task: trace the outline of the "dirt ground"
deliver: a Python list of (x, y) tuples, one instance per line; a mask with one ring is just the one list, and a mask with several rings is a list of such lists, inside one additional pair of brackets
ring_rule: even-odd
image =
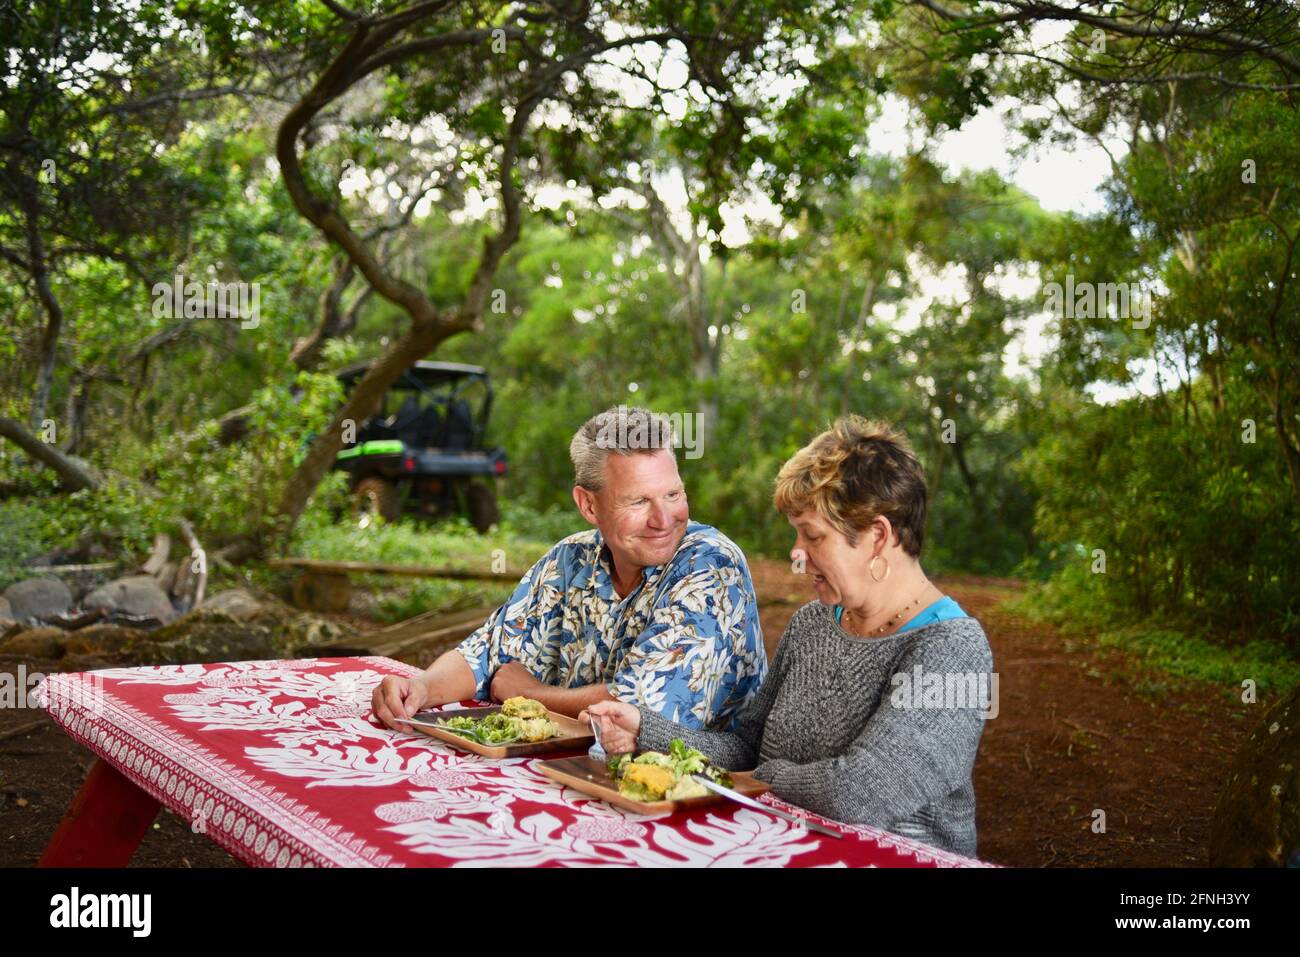
[[(1267, 705), (1238, 705), (1222, 689), (1150, 673), (1129, 657), (1086, 640), (1070, 640), (998, 607), (1021, 588), (1009, 580), (959, 578), (938, 581), (987, 630), (1000, 680), (1000, 714), (987, 723), (974, 771), (980, 858), (999, 864), (1025, 867), (1206, 866), (1212, 810), (1236, 750)], [(62, 733), (43, 711), (0, 708), (0, 866), (34, 865), (93, 761), (93, 755)], [(133, 858), (131, 867), (223, 867), (243, 865), (164, 809)], [(807, 582), (779, 561), (752, 563), (770, 655), (792, 614), (807, 598)], [(0, 669), (10, 673), (57, 670), (57, 662), (0, 660)], [(1104, 811), (1104, 834), (1094, 830), (1097, 809)]]

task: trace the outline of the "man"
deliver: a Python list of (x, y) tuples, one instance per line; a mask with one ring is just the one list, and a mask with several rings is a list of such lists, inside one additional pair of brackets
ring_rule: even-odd
[(527, 572), (505, 604), (459, 646), (441, 656), (417, 679), (386, 677), (372, 696), (373, 713), (388, 727), (405, 728), (395, 720), (428, 707), (471, 698), (499, 701), (518, 695), (536, 699), (551, 710), (574, 717), (590, 704), (613, 699), (645, 706), (692, 728), (729, 728), (736, 713), (761, 685), (768, 666), (751, 577), (742, 550), (714, 528), (689, 521), (687, 498), (676, 464), (673, 429), (666, 416), (620, 406), (593, 417), (578, 430), (569, 447), (575, 470), (574, 502), (582, 516), (597, 528), (562, 539)]

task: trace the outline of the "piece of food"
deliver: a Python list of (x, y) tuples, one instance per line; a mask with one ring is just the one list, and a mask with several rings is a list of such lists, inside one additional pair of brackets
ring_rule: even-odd
[(690, 775), (678, 778), (677, 782), (665, 795), (665, 800), (682, 800), (691, 798), (707, 796), (712, 792)]
[(543, 741), (558, 735), (560, 731), (556, 724), (546, 717), (531, 718), (525, 719), (516, 717), (512, 719), (519, 725), (519, 738), (526, 742), (534, 742)]
[(710, 793), (703, 785), (693, 779), (692, 775), (699, 774), (727, 787), (732, 786), (733, 781), (727, 772), (712, 765), (704, 754), (696, 749), (687, 747), (681, 739), (673, 739), (668, 753), (648, 751), (636, 756), (629, 754), (618, 755), (609, 759), (606, 768), (623, 795), (644, 801), (677, 800), (705, 796)]
[(669, 756), (671, 760), (675, 771), (679, 774), (689, 774), (702, 773), (708, 764), (708, 759), (697, 749), (686, 747), (682, 739), (674, 739), (670, 744)]
[(521, 696), (509, 698), (504, 702), (500, 713), (507, 716), (526, 719), (546, 718), (547, 710), (541, 702)]
[(472, 740), (482, 743), (477, 720), (466, 716), (460, 716), (440, 721), (439, 726)]
[(633, 762), (626, 769), (619, 784), (620, 793), (639, 800), (648, 801), (662, 800), (664, 796), (676, 784), (676, 777), (671, 768), (650, 764), (641, 764)]
[(633, 756), (630, 752), (610, 757), (607, 762), (607, 770), (611, 778), (616, 782), (621, 779), (625, 766), (631, 762)]
[[(519, 741), (533, 743), (561, 735), (560, 727), (550, 720), (544, 707), (534, 700), (521, 697), (507, 699), (501, 711), (479, 719), (464, 715), (442, 720), (439, 726), (478, 743), (491, 746), (498, 746)], [(511, 708), (516, 714), (507, 714), (506, 707)], [(539, 714), (530, 714), (541, 709)]]
[(479, 722), (479, 732), (484, 743), (492, 745), (499, 745), (513, 742), (521, 737), (519, 722), (515, 719), (502, 713), (497, 713), (486, 717)]

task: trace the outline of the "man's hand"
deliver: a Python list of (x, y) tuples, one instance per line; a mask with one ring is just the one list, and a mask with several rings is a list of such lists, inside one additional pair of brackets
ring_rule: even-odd
[(409, 725), (397, 723), (396, 718), (409, 718), (419, 711), (429, 700), (428, 690), (423, 680), (419, 677), (413, 679), (399, 676), (388, 676), (383, 679), (372, 695), (372, 709), (375, 715), (384, 725), (397, 730), (409, 730)]
[(516, 696), (533, 697), (536, 691), (546, 687), (533, 676), (526, 667), (516, 661), (511, 661), (499, 667), (493, 677), (490, 688), (490, 693), (493, 700), (499, 703)]

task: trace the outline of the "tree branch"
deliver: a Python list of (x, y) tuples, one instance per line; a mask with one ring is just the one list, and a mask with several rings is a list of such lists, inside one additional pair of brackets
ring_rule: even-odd
[(73, 492), (88, 489), (94, 490), (101, 487), (102, 480), (95, 471), (83, 462), (62, 452), (55, 446), (39, 440), (20, 423), (7, 417), (0, 417), (0, 436), (9, 439), (31, 457), (51, 468), (58, 476), (63, 487), (68, 491)]

